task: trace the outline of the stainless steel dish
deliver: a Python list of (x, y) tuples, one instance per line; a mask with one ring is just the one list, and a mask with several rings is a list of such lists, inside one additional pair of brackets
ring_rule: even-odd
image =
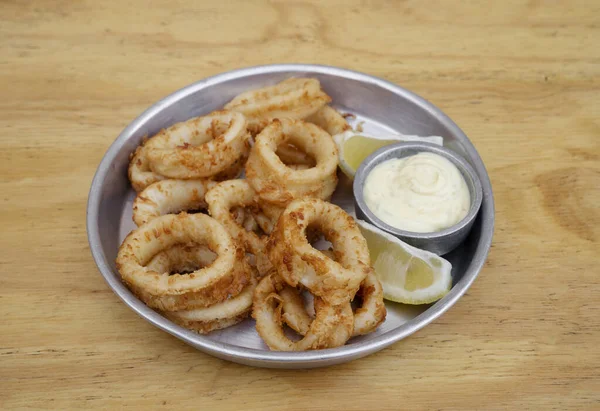
[[(353, 187), (356, 215), (361, 219), (369, 222), (394, 235), (413, 246), (433, 252), (439, 255), (444, 255), (456, 248), (466, 239), (474, 223), (481, 205), (483, 194), (482, 187), (476, 171), (463, 159), (451, 150), (434, 144), (422, 142), (401, 142), (380, 148), (365, 159), (356, 172)], [(440, 231), (428, 233), (417, 233), (399, 229), (388, 224), (381, 220), (369, 209), (364, 200), (363, 190), (366, 178), (375, 166), (389, 159), (402, 158), (420, 153), (421, 152), (430, 152), (446, 158), (456, 166), (464, 178), (470, 193), (471, 204), (468, 214), (459, 223)]]
[[(406, 337), (433, 321), (454, 304), (467, 290), (479, 273), (485, 261), (491, 244), (494, 225), (494, 206), (490, 182), (484, 166), (476, 150), (458, 126), (438, 109), (417, 95), (379, 78), (340, 68), (313, 65), (269, 65), (232, 71), (199, 81), (172, 94), (152, 106), (126, 127), (106, 153), (97, 170), (89, 194), (87, 214), (88, 237), (93, 257), (107, 283), (122, 300), (139, 315), (156, 326), (202, 351), (223, 359), (254, 366), (281, 368), (306, 368), (338, 364), (362, 357), (382, 349)], [(453, 287), (450, 293), (433, 305), (415, 306), (387, 303), (388, 317), (375, 333), (352, 339), (345, 347), (305, 352), (270, 352), (255, 331), (253, 320), (248, 320), (234, 327), (203, 336), (179, 327), (143, 304), (122, 284), (114, 263), (118, 248), (126, 234), (134, 227), (131, 217), (131, 207), (135, 195), (127, 180), (127, 167), (130, 153), (136, 148), (144, 136), (152, 135), (164, 127), (217, 109), (240, 92), (278, 82), (292, 76), (308, 76), (318, 78), (338, 109), (355, 115), (354, 124), (363, 123), (364, 132), (380, 135), (390, 132), (409, 134), (443, 136), (446, 146), (463, 156), (476, 170), (483, 187), (483, 200), (480, 212), (468, 238), (462, 245), (446, 256), (453, 263)], [(342, 179), (332, 201), (352, 212), (353, 206), (351, 183)], [(456, 323), (456, 328), (468, 325)]]

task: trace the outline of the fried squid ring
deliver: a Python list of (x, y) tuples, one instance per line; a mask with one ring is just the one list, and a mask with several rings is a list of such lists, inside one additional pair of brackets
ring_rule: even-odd
[(343, 116), (336, 110), (330, 106), (324, 106), (315, 113), (305, 119), (306, 121), (317, 125), (326, 131), (332, 136), (351, 129), (351, 127)]
[(245, 92), (240, 94), (224, 106), (225, 109), (240, 112), (248, 119), (248, 129), (254, 136), (274, 119), (279, 118), (302, 119), (312, 114), (331, 101), (330, 97), (323, 92), (317, 79), (307, 78), (289, 78), (275, 85)]
[(137, 226), (141, 226), (152, 219), (165, 214), (172, 214), (191, 210), (206, 209), (207, 205), (205, 199), (205, 195), (208, 189), (216, 183), (206, 180), (164, 180), (152, 184), (139, 193), (135, 199), (133, 205), (133, 220)]
[(254, 293), (252, 315), (256, 319), (256, 330), (271, 350), (282, 351), (301, 351), (315, 349), (331, 348), (342, 345), (350, 338), (353, 330), (353, 318), (352, 311), (349, 305), (334, 306), (319, 299), (315, 299), (315, 318), (311, 320), (302, 339), (294, 342), (285, 336), (282, 326), (282, 307), (283, 299), (279, 294), (284, 288), (288, 287), (277, 274), (269, 274), (260, 281)]
[[(270, 261), (284, 280), (291, 286), (303, 285), (313, 294), (332, 304), (341, 304), (349, 302), (354, 296), (365, 277), (372, 271), (367, 243), (352, 217), (336, 205), (317, 199), (304, 199), (291, 202), (280, 217), (276, 226), (267, 243), (267, 250)], [(309, 227), (318, 229), (332, 243), (335, 260), (333, 260), (311, 246), (306, 237), (306, 232)]]
[[(308, 313), (305, 308), (303, 299), (299, 290), (288, 286), (283, 288), (279, 293), (281, 300), (281, 318), (284, 323), (301, 336), (305, 336), (308, 332), (313, 319)], [(328, 347), (336, 347), (344, 345), (353, 334), (348, 333), (350, 326), (347, 321), (339, 323), (329, 334), (329, 340)], [(316, 299), (313, 304), (323, 304), (322, 300)], [(348, 313), (347, 309), (343, 309), (341, 312)]]
[(223, 224), (231, 236), (244, 246), (247, 251), (255, 256), (256, 262), (256, 266), (261, 276), (271, 269), (271, 264), (265, 252), (267, 236), (260, 236), (255, 232), (246, 228), (255, 228), (249, 226), (245, 227), (235, 220), (231, 211), (237, 207), (248, 208), (254, 211), (258, 215), (260, 211), (257, 196), (246, 180), (228, 180), (220, 183), (211, 188), (206, 195), (206, 201), (208, 205), (208, 209), (211, 216)]
[[(362, 298), (362, 305), (354, 311), (353, 331), (352, 336), (364, 335), (374, 331), (386, 318), (386, 310), (383, 298), (383, 291), (381, 285), (373, 271), (365, 279), (361, 285), (357, 294)], [(298, 291), (290, 287), (282, 289), (279, 294), (282, 298), (282, 319), (288, 326), (301, 335), (305, 335), (312, 319), (305, 308), (303, 299)]]
[[(178, 244), (155, 255), (146, 266), (146, 269), (155, 271), (161, 273), (191, 273), (209, 265), (213, 263), (217, 256), (216, 253), (212, 252), (207, 246), (189, 245)], [(234, 296), (240, 293), (244, 287), (247, 287), (247, 279), (239, 275), (227, 289), (229, 296)], [(195, 300), (190, 295), (184, 306), (199, 310), (203, 308), (194, 308), (197, 307), (203, 307), (207, 304), (202, 298)], [(204, 328), (218, 329), (216, 328), (221, 322), (215, 321), (210, 324), (205, 324)], [(169, 298), (164, 297), (160, 300), (163, 306), (169, 306)], [(234, 318), (222, 317), (224, 324)], [(144, 294), (143, 289), (140, 294)]]
[(308, 331), (313, 318), (307, 312), (300, 290), (289, 286), (284, 286), (278, 293), (281, 298), (281, 317), (282, 321), (298, 334), (305, 335)]
[[(263, 231), (268, 234), (272, 233), (279, 218), (285, 209), (285, 207), (274, 205), (263, 201), (259, 203), (262, 213), (255, 216), (255, 219)], [(320, 237), (319, 233), (314, 230), (310, 229), (307, 232), (307, 237), (310, 243), (317, 241)]]
[(147, 153), (144, 141), (141, 145), (137, 147), (135, 151), (131, 156), (131, 157), (128, 169), (128, 177), (135, 191), (139, 192), (148, 186), (154, 183), (165, 179), (165, 177), (152, 171), (150, 168), (149, 162), (147, 157)]
[[(335, 190), (337, 183), (337, 177), (336, 173), (338, 164), (337, 148), (331, 136), (319, 127), (299, 120), (275, 120), (258, 135), (254, 146), (251, 151), (246, 167), (246, 177), (249, 183), (263, 201), (283, 207), (291, 201), (297, 198), (313, 197), (323, 199), (329, 198)], [(283, 143), (290, 143), (314, 158), (316, 162), (316, 166), (305, 170), (294, 170), (286, 166), (275, 153), (276, 149)]]
[[(138, 146), (132, 155), (128, 169), (128, 177), (135, 191), (139, 193), (152, 184), (168, 178), (151, 170), (145, 147), (145, 140), (142, 145)], [(238, 178), (242, 173), (249, 155), (250, 150), (248, 146), (242, 156), (233, 163), (233, 164), (223, 171), (211, 177), (211, 180), (217, 181), (221, 181)]]
[[(364, 335), (374, 331), (385, 319), (387, 314), (383, 298), (383, 290), (381, 284), (377, 278), (374, 271), (371, 271), (362, 283), (356, 295), (362, 299), (362, 304), (354, 312), (354, 323), (352, 336)], [(299, 334), (305, 335), (312, 319), (305, 308), (304, 302), (299, 291), (290, 287), (286, 287), (278, 293), (282, 298), (282, 321)], [(335, 259), (333, 252), (328, 250), (320, 250), (323, 254), (332, 259)]]
[(209, 178), (217, 182), (224, 181), (232, 179), (236, 179), (240, 177), (244, 171), (246, 163), (250, 153), (250, 145), (249, 140), (246, 140), (246, 146), (242, 154), (233, 164), (223, 171)]
[(354, 327), (353, 336), (363, 335), (374, 331), (385, 319), (387, 313), (383, 299), (383, 289), (373, 269), (362, 282), (357, 294), (362, 300), (362, 304), (354, 312)]
[(206, 116), (194, 118), (184, 122), (178, 123), (162, 131), (147, 141), (145, 146), (150, 168), (154, 172), (167, 177), (179, 179), (194, 179), (214, 176), (235, 165), (236, 161), (243, 157), (249, 146), (248, 140), (249, 136), (246, 130), (246, 120), (242, 114), (223, 110), (213, 112)]
[[(383, 289), (373, 269), (371, 270), (361, 284), (359, 289), (356, 295), (359, 296), (362, 302), (359, 307), (354, 310), (354, 329), (353, 336), (362, 335), (372, 332), (385, 320), (387, 312), (383, 298)], [(321, 252), (330, 258), (335, 260), (334, 252), (329, 250), (321, 250)]]
[(256, 285), (256, 279), (252, 278), (249, 284), (236, 296), (208, 307), (196, 309), (171, 312), (164, 312), (163, 314), (172, 321), (181, 326), (195, 331), (201, 334), (206, 334), (212, 331), (230, 327), (242, 321), (249, 316), (252, 307), (253, 295)]
[[(126, 237), (119, 249), (116, 261), (116, 265), (122, 279), (136, 295), (149, 306), (165, 311), (174, 311), (208, 306), (223, 301), (231, 295), (236, 295), (250, 279), (253, 270), (247, 262), (243, 248), (239, 247), (220, 223), (207, 215), (182, 213), (177, 215), (169, 214), (157, 217), (133, 231)], [(189, 244), (206, 246), (216, 254), (216, 259), (209, 265), (191, 273), (170, 275), (169, 272), (159, 272), (145, 267), (155, 255), (178, 244)]]

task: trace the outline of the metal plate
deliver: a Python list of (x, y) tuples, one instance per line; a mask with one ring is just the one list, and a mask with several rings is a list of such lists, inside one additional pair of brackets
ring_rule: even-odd
[[(458, 126), (433, 105), (412, 93), (384, 80), (364, 74), (338, 68), (313, 65), (270, 65), (232, 71), (200, 81), (176, 92), (155, 104), (130, 124), (110, 147), (100, 164), (93, 180), (88, 200), (87, 221), (88, 237), (92, 253), (98, 267), (108, 284), (120, 298), (139, 315), (161, 329), (205, 352), (220, 358), (248, 365), (279, 368), (307, 368), (337, 364), (359, 358), (387, 347), (420, 329), (438, 317), (455, 303), (467, 290), (483, 266), (491, 244), (494, 225), (494, 206), (490, 182), (484, 166), (476, 150)], [(453, 287), (450, 293), (433, 305), (411, 306), (387, 302), (388, 315), (386, 321), (372, 334), (351, 339), (345, 346), (333, 349), (299, 352), (270, 352), (256, 332), (253, 320), (249, 319), (234, 327), (202, 336), (178, 326), (158, 314), (136, 298), (122, 283), (114, 263), (118, 248), (127, 233), (135, 227), (131, 219), (131, 209), (135, 194), (128, 182), (127, 171), (129, 157), (145, 135), (152, 135), (171, 124), (204, 114), (221, 107), (239, 93), (251, 89), (273, 84), (292, 76), (305, 76), (318, 78), (326, 92), (332, 97), (334, 106), (343, 112), (354, 114), (353, 125), (361, 123), (366, 134), (383, 135), (390, 131), (423, 136), (436, 135), (444, 137), (444, 145), (466, 158), (477, 171), (483, 185), (483, 203), (475, 225), (465, 243), (445, 257), (453, 264)], [(353, 207), (351, 184), (342, 178), (332, 201), (351, 211)]]

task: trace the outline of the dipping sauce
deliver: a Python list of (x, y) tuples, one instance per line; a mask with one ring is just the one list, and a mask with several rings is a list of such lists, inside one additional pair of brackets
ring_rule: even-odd
[(440, 231), (461, 221), (468, 213), (470, 206), (470, 193), (462, 174), (452, 162), (440, 155), (428, 152), (423, 152), (412, 156), (384, 161), (373, 168), (366, 178), (363, 192), (366, 205), (378, 218), (389, 225), (402, 230), (423, 233)]

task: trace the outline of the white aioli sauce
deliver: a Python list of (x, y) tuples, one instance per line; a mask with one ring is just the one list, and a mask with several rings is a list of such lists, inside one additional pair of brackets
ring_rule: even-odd
[(363, 192), (366, 205), (382, 221), (392, 226), (403, 230), (422, 233), (440, 231), (457, 223), (467, 215), (470, 207), (470, 193), (465, 181), (457, 167), (444, 157), (433, 153), (424, 152), (409, 157), (387, 160), (375, 166), (366, 178)]

